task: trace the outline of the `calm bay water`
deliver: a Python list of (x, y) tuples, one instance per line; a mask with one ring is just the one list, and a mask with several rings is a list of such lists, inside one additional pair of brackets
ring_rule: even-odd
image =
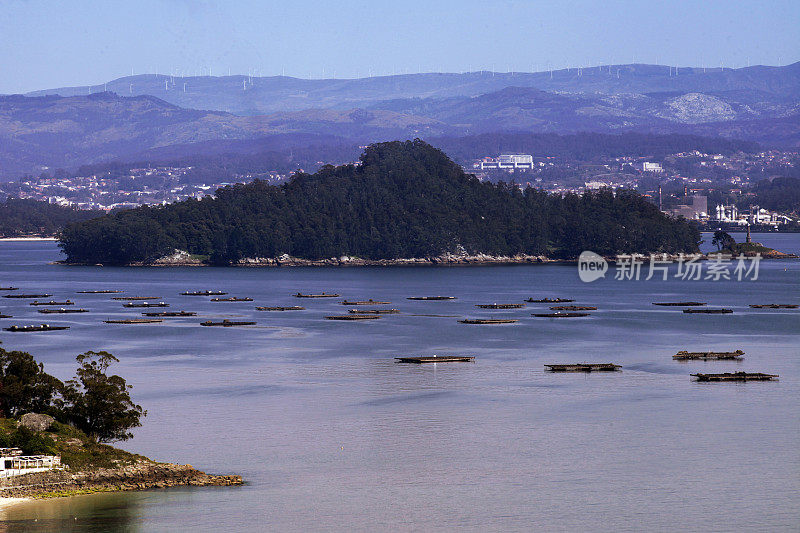
[[(750, 310), (752, 303), (800, 303), (800, 260), (762, 262), (758, 281), (614, 281), (580, 282), (574, 265), (427, 268), (269, 269), (63, 267), (47, 263), (60, 257), (50, 242), (1, 242), (0, 283), (71, 299), (92, 313), (42, 317), (27, 302), (1, 298), (2, 325), (46, 322), (71, 326), (70, 331), (30, 334), (0, 333), (4, 348), (31, 351), (49, 372), (66, 379), (74, 369), (74, 355), (89, 350), (109, 350), (122, 360), (115, 370), (134, 385), (134, 397), (150, 414), (125, 448), (162, 461), (187, 462), (211, 473), (241, 473), (249, 483), (239, 488), (180, 489), (80, 497), (17, 505), (0, 514), (1, 520), (19, 530), (160, 531), (453, 530), (692, 531), (797, 531), (800, 519), (800, 310)], [(176, 310), (199, 311), (200, 317), (168, 319), (157, 325), (105, 325), (102, 319), (140, 315), (106, 295), (75, 294), (77, 290), (117, 288), (132, 294), (158, 297)], [(520, 310), (486, 311), (473, 306), (480, 303), (519, 302), (530, 297), (569, 297), (600, 308), (591, 318), (558, 320), (531, 318), (539, 303)], [(337, 292), (347, 299), (385, 299), (403, 313), (368, 322), (344, 323), (323, 320), (324, 315), (346, 313), (339, 300), (299, 300), (289, 295), (298, 292)], [(759, 371), (781, 374), (777, 383), (701, 384), (691, 381), (690, 372)], [(615, 374), (564, 375), (544, 373), (543, 363), (588, 361), (621, 363), (625, 370)], [(695, 299), (735, 309), (733, 316), (691, 316), (674, 309), (654, 307), (652, 301)], [(737, 350), (746, 351), (744, 362), (672, 362), (676, 350)], [(435, 353), (476, 355), (475, 364), (398, 365), (392, 357)], [(207, 298), (179, 296), (180, 291), (218, 288), (256, 302), (212, 303)], [(754, 239), (787, 252), (800, 252), (800, 235), (754, 235)], [(197, 326), (208, 317), (257, 319), (257, 327), (217, 329)], [(464, 317), (520, 317), (519, 324), (469, 327), (456, 321)], [(256, 312), (254, 305), (306, 305), (301, 312)], [(407, 295), (457, 295), (455, 302), (413, 302)]]

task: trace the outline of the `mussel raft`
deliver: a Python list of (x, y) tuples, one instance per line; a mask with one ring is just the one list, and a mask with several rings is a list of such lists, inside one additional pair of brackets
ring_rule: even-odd
[(299, 298), (333, 298), (340, 297), (340, 294), (334, 293), (325, 293), (325, 292), (317, 294), (305, 294), (298, 292), (292, 296)]
[(733, 313), (733, 309), (721, 308), (719, 309), (684, 309), (682, 313), (691, 314), (729, 314)]
[(758, 309), (797, 309), (800, 305), (796, 304), (752, 304), (748, 307)]
[(476, 304), (475, 306), (479, 308), (486, 309), (515, 309), (524, 308), (526, 304), (500, 304), (494, 303), (492, 304)]
[(146, 302), (140, 303), (131, 302), (123, 304), (123, 307), (130, 308), (140, 308), (169, 307), (170, 304), (164, 302), (150, 303)]
[(676, 360), (741, 360), (741, 356), (745, 353), (741, 350), (737, 350), (733, 352), (689, 352), (684, 350), (677, 353), (671, 357)]
[(114, 319), (104, 320), (105, 323), (110, 324), (144, 324), (159, 323), (164, 321), (160, 319), (142, 318), (137, 319)]
[(547, 364), (543, 365), (551, 372), (591, 372), (600, 371), (604, 372), (619, 371), (622, 366), (611, 363), (576, 363), (572, 364)]
[(378, 301), (370, 299), (368, 300), (357, 301), (345, 300), (340, 303), (343, 305), (387, 305), (391, 303), (387, 301)]
[(474, 356), (464, 356), (448, 355), (442, 356), (435, 355), (431, 356), (409, 357), (395, 357), (396, 362), (401, 363), (423, 364), (428, 363), (461, 362), (473, 362), (475, 358)]
[(210, 320), (203, 322), (199, 325), (212, 327), (213, 326), (223, 327), (244, 326), (256, 325), (256, 321), (231, 321), (226, 319), (218, 323)]
[(433, 301), (450, 300), (454, 300), (457, 298), (453, 296), (422, 296), (420, 297), (408, 297), (407, 300), (426, 301)]
[(31, 306), (45, 306), (68, 305), (74, 305), (74, 302), (68, 299), (62, 302), (58, 302), (53, 300), (45, 302), (36, 300), (28, 304)]
[(370, 320), (377, 319), (381, 318), (381, 316), (376, 314), (365, 315), (361, 314), (349, 314), (347, 315), (339, 315), (325, 316), (325, 319), (329, 320), (348, 321)]
[(202, 290), (200, 291), (188, 291), (180, 293), (181, 295), (188, 296), (219, 296), (226, 295), (228, 292), (213, 290)]
[(211, 298), (210, 301), (213, 302), (249, 302), (253, 301), (253, 298), (247, 297), (231, 297), (227, 298)]
[(51, 297), (53, 294), (10, 294), (2, 296), (5, 298), (18, 299), (31, 299)]
[(565, 303), (574, 302), (574, 299), (560, 298), (548, 298), (538, 299), (528, 298), (525, 302), (532, 303)]
[(62, 308), (57, 309), (44, 309), (38, 310), (38, 313), (43, 314), (61, 314), (80, 313), (84, 313), (89, 311), (87, 309), (79, 308), (72, 308), (68, 309)]
[(347, 311), (351, 314), (397, 314), (401, 312), (396, 309), (351, 309)]
[(553, 306), (549, 307), (550, 310), (559, 311), (582, 311), (597, 310), (597, 307), (593, 306), (564, 305), (566, 306)]
[(691, 374), (691, 376), (696, 377), (698, 381), (707, 382), (730, 381), (767, 381), (775, 379), (780, 376), (762, 373), (735, 372), (734, 373), (702, 374), (704, 373)]
[(38, 325), (34, 325), (22, 326), (13, 325), (4, 329), (5, 331), (14, 332), (39, 332), (48, 331), (65, 330), (69, 329), (69, 326), (52, 326), (48, 324), (42, 324)]
[(152, 317), (183, 317), (196, 316), (197, 314), (196, 312), (178, 311), (174, 311), (172, 312), (143, 312), (142, 315)]
[(587, 317), (592, 314), (585, 312), (564, 312), (556, 311), (558, 312), (546, 313), (535, 313), (531, 315), (535, 317), (554, 318), (564, 318)]
[(305, 307), (299, 306), (271, 306), (273, 307), (265, 306), (257, 306), (255, 309), (259, 311), (286, 311), (305, 310)]
[(457, 322), (464, 324), (487, 325), (502, 324), (514, 323), (518, 322), (518, 319), (462, 319)]
[(76, 291), (76, 293), (81, 294), (106, 294), (121, 293), (125, 291), (120, 290), (84, 290), (82, 291)]
[(652, 305), (661, 306), (686, 307), (697, 306), (703, 306), (707, 304), (704, 302), (700, 302), (689, 301), (685, 302), (653, 302)]

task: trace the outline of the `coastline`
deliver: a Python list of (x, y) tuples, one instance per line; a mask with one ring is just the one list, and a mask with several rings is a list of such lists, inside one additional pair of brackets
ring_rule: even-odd
[(131, 465), (115, 468), (99, 468), (71, 472), (67, 469), (46, 471), (3, 479), (0, 483), (0, 508), (35, 499), (43, 499), (101, 492), (131, 491), (182, 486), (238, 486), (243, 484), (242, 476), (238, 475), (213, 475), (197, 470), (191, 465), (182, 465), (141, 460)]
[(14, 242), (35, 241), (56, 241), (58, 237), (0, 237), (0, 241)]
[(26, 497), (6, 497), (0, 496), (0, 512), (11, 506), (21, 503), (32, 501), (32, 498)]
[[(492, 256), (483, 254), (471, 255), (459, 255), (445, 254), (439, 256), (419, 258), (378, 259), (374, 260), (344, 256), (315, 260), (284, 256), (276, 258), (246, 258), (225, 266), (254, 268), (263, 267), (375, 267), (398, 266), (506, 266), (528, 264), (578, 264), (578, 258), (556, 259), (543, 256), (518, 255), (512, 256)], [(162, 258), (150, 263), (136, 262), (119, 265), (58, 261), (51, 263), (67, 266), (111, 266), (134, 267), (204, 267), (213, 266), (199, 259), (188, 258), (188, 254), (177, 254)], [(720, 256), (724, 259), (735, 260), (737, 256), (724, 252), (712, 252), (707, 254), (699, 253), (683, 255), (683, 259), (692, 258), (701, 261), (713, 260)], [(797, 255), (771, 250), (761, 255), (761, 259), (797, 259)], [(677, 254), (655, 254), (657, 258), (670, 262), (677, 262), (681, 260), (681, 256)], [(610, 263), (614, 263), (619, 259), (615, 256), (605, 256), (604, 259)], [(651, 254), (636, 254), (648, 260)], [(744, 253), (745, 257), (755, 257), (754, 253)]]

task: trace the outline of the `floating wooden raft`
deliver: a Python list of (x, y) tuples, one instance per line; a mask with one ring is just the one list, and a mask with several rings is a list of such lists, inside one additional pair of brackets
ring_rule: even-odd
[(555, 312), (551, 313), (535, 313), (530, 316), (536, 317), (559, 318), (582, 317), (590, 316), (590, 313), (582, 312)]
[(563, 311), (578, 311), (597, 310), (597, 307), (591, 306), (566, 305), (567, 306), (553, 306), (549, 307), (550, 310)]
[(52, 326), (48, 324), (43, 324), (39, 325), (35, 325), (21, 326), (13, 325), (4, 329), (5, 331), (14, 332), (37, 332), (48, 331), (65, 330), (70, 328), (67, 326)]
[(120, 290), (84, 290), (82, 291), (76, 291), (76, 293), (81, 294), (104, 294), (121, 293), (125, 291)]
[(255, 309), (259, 311), (288, 311), (301, 310), (305, 310), (305, 307), (299, 306), (275, 306), (271, 307), (257, 306)]
[(182, 292), (181, 295), (192, 296), (218, 296), (225, 295), (228, 293), (223, 291), (207, 290), (200, 291), (190, 291)]
[(765, 309), (763, 308), (772, 309), (795, 309), (800, 306), (797, 304), (752, 304), (748, 307), (759, 309)]
[(164, 321), (160, 319), (148, 318), (142, 318), (138, 319), (129, 319), (107, 320), (103, 321), (108, 324), (140, 324), (159, 323)]
[(577, 363), (573, 364), (547, 364), (543, 365), (550, 371), (555, 372), (594, 372), (599, 371), (604, 372), (617, 371), (621, 369), (621, 366), (611, 363)]
[(432, 363), (455, 362), (473, 362), (475, 358), (474, 356), (439, 356), (435, 355), (433, 356), (409, 357), (396, 357), (395, 360), (399, 363), (410, 363), (417, 364)]
[(678, 360), (728, 360), (733, 359), (740, 360), (744, 352), (741, 350), (737, 350), (733, 352), (696, 352), (680, 351), (673, 355), (673, 359)]
[(368, 300), (356, 301), (345, 300), (340, 303), (343, 305), (387, 305), (391, 303), (387, 301), (378, 301), (371, 299)]
[(684, 307), (699, 306), (703, 306), (707, 304), (704, 302), (686, 301), (688, 302), (653, 302), (653, 305), (660, 306), (670, 306), (674, 307), (677, 306)]
[(169, 304), (164, 302), (150, 303), (146, 302), (138, 303), (132, 302), (123, 304), (123, 307), (130, 308), (144, 308), (165, 307), (169, 307)]
[(36, 301), (29, 303), (29, 305), (34, 306), (44, 306), (67, 305), (74, 305), (74, 301), (68, 300), (62, 302), (52, 301), (44, 302), (36, 300)]
[(300, 298), (333, 298), (340, 297), (340, 295), (336, 293), (325, 293), (325, 292), (317, 294), (303, 294), (299, 292), (293, 296)]
[(500, 304), (495, 303), (491, 304), (476, 304), (476, 307), (486, 309), (513, 309), (524, 308), (526, 304)]
[(136, 301), (152, 300), (156, 300), (160, 299), (157, 297), (133, 296), (129, 296), (125, 297), (112, 297), (112, 300), (129, 301)]
[(12, 291), (17, 290), (20, 288), (16, 287), (0, 287), (0, 290), (5, 291)]
[(362, 314), (349, 314), (347, 315), (338, 315), (326, 316), (325, 318), (329, 320), (351, 321), (379, 319), (382, 316), (375, 314), (366, 315)]
[(248, 302), (253, 301), (253, 298), (247, 297), (231, 297), (227, 298), (211, 298), (210, 301), (213, 302)]
[(0, 314), (0, 318), (11, 318), (14, 316), (10, 315)]
[(525, 302), (534, 303), (566, 303), (573, 302), (575, 299), (559, 298), (548, 298), (538, 299), (528, 298)]
[(453, 300), (457, 298), (453, 296), (421, 296), (419, 297), (407, 297), (408, 300), (430, 301), (449, 300)]
[(2, 296), (5, 298), (26, 299), (31, 299), (51, 297), (53, 294), (11, 294)]
[(774, 375), (762, 373), (735, 372), (735, 373), (704, 374), (700, 373), (690, 375), (696, 377), (698, 382), (699, 381), (762, 381), (771, 380), (779, 377), (778, 375)]
[(397, 314), (401, 312), (396, 309), (351, 309), (347, 311), (352, 314)]
[(142, 315), (152, 317), (176, 317), (193, 316), (197, 316), (197, 312), (175, 311), (173, 312), (143, 312)]
[(721, 308), (719, 309), (684, 309), (682, 313), (693, 314), (729, 314), (734, 313), (732, 309)]
[(501, 324), (514, 323), (518, 322), (518, 319), (464, 319), (459, 321), (460, 323), (467, 324), (476, 324), (482, 325)]
[(253, 321), (231, 321), (226, 319), (220, 322), (206, 321), (201, 323), (200, 326), (215, 326), (224, 327), (243, 326), (254, 325), (257, 323)]
[(84, 313), (89, 311), (86, 309), (79, 308), (67, 309), (62, 308), (58, 309), (44, 309), (38, 310), (38, 313), (45, 314), (59, 314), (80, 313)]

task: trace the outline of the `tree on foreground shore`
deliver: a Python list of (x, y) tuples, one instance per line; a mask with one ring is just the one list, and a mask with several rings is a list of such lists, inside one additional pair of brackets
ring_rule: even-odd
[(133, 403), (130, 394), (131, 387), (121, 376), (108, 374), (109, 367), (119, 360), (108, 352), (88, 352), (78, 355), (76, 359), (79, 365), (74, 378), (64, 383), (43, 371), (43, 367), (28, 352), (10, 351), (0, 348), (0, 414), (4, 418), (13, 418), (29, 412), (49, 414), (61, 422), (71, 424), (99, 442), (110, 442), (130, 439), (133, 435), (130, 430), (141, 425), (141, 420), (147, 413), (141, 406)]

